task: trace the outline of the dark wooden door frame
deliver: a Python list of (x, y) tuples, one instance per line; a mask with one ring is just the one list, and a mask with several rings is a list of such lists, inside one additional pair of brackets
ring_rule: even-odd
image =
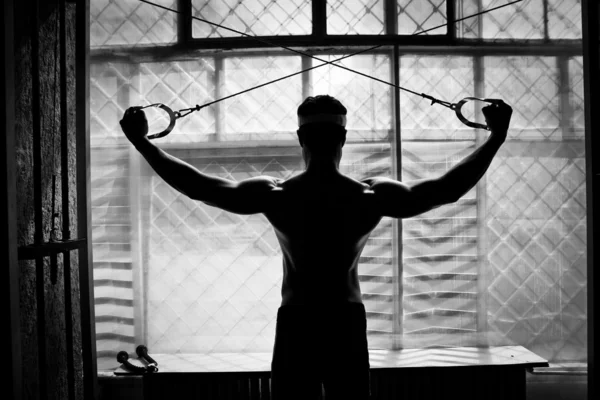
[(599, 61), (600, 51), (600, 8), (597, 0), (582, 0), (582, 7), (583, 49), (584, 69), (585, 126), (587, 205), (587, 243), (588, 261), (587, 270), (588, 288), (587, 292), (588, 300), (587, 306), (588, 310), (588, 399), (596, 398), (596, 389), (595, 385), (596, 375), (594, 353), (595, 340), (594, 295), (594, 288), (598, 286), (598, 274), (594, 274), (594, 270), (598, 263), (594, 253), (594, 234), (600, 222), (600, 212), (593, 213), (600, 206), (600, 160), (600, 140), (598, 136), (600, 128), (600, 120), (596, 117), (600, 106), (600, 65)]
[(2, 329), (2, 342), (6, 347), (8, 354), (9, 373), (1, 373), (1, 386), (11, 399), (21, 400), (22, 375), (21, 361), (20, 313), (19, 306), (19, 284), (17, 252), (16, 195), (16, 169), (14, 149), (15, 143), (15, 131), (14, 127), (15, 115), (14, 72), (14, 21), (13, 0), (5, 0), (3, 4), (2, 19), (2, 52), (3, 56), (2, 77), (0, 84), (3, 99), (1, 115), (3, 133), (1, 163), (1, 179), (4, 189), (1, 204), (0, 225), (3, 231), (2, 237), (6, 238), (3, 243), (0, 281), (2, 285), (0, 289), (1, 296), (0, 303), (4, 322), (8, 324), (8, 329)]

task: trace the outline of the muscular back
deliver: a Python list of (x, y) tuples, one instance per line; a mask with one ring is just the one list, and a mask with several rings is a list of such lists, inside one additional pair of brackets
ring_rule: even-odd
[(373, 194), (368, 185), (339, 174), (329, 179), (316, 180), (304, 173), (278, 184), (277, 202), (264, 213), (273, 226), (282, 249), (284, 274), (282, 286), (283, 304), (294, 304), (362, 302), (357, 271), (358, 261), (369, 235), (381, 220), (381, 216), (373, 207)]

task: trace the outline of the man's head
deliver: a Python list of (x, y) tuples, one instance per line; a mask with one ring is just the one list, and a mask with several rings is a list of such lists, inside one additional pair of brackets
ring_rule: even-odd
[(336, 98), (326, 95), (310, 96), (298, 107), (298, 115), (299, 129), (297, 131), (300, 143), (304, 151), (310, 153), (310, 157), (336, 157), (341, 158), (341, 149), (345, 143), (346, 135), (346, 129), (345, 129), (347, 109)]

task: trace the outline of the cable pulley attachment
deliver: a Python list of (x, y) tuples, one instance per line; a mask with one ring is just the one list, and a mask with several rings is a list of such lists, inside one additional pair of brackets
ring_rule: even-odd
[(194, 107), (174, 111), (169, 107), (161, 103), (155, 103), (138, 108), (143, 109), (147, 108), (152, 107), (160, 108), (168, 114), (170, 119), (169, 124), (166, 129), (158, 133), (149, 135), (146, 137), (149, 139), (154, 139), (161, 138), (169, 134), (175, 126), (177, 118), (178, 119), (186, 116), (193, 112), (198, 111), (205, 106), (197, 105)]
[(496, 105), (502, 104), (503, 102), (502, 100), (494, 99), (485, 99), (474, 97), (466, 97), (457, 103), (453, 103), (450, 108), (454, 110), (459, 120), (464, 124), (470, 127), (475, 128), (489, 130), (491, 129), (488, 126), (483, 124), (470, 121), (464, 117), (461, 110), (464, 105), (469, 101), (477, 101), (484, 102)]

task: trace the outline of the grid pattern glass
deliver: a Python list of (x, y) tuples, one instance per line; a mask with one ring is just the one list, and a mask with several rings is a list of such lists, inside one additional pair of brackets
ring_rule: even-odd
[[(236, 215), (190, 200), (170, 187), (156, 175), (151, 178), (150, 223), (150, 246), (147, 276), (148, 342), (157, 353), (268, 352), (273, 348), (276, 313), (281, 301), (281, 251), (272, 228), (263, 215)], [(391, 235), (391, 223), (384, 222), (376, 231), (378, 235), (369, 241), (359, 265), (359, 273), (367, 298), (364, 304), (371, 314), (368, 323), (372, 344), (382, 346), (381, 332), (391, 332), (393, 285), (386, 277), (393, 273)], [(263, 174), (286, 179), (296, 174), (303, 169), (298, 147), (291, 147), (257, 153), (248, 150), (224, 151), (195, 152), (193, 158), (182, 158), (206, 173), (238, 181), (250, 177)], [(390, 147), (383, 145), (349, 145), (341, 171), (358, 179), (372, 175), (374, 168), (378, 174), (390, 175)], [(365, 158), (378, 158), (378, 162), (365, 163)]]
[[(285, 139), (293, 140), (297, 124), (296, 117), (293, 111), (301, 101), (302, 86), (302, 75), (296, 76), (277, 82), (232, 98), (221, 103), (223, 134), (223, 140), (233, 140), (237, 138), (247, 140), (262, 140)], [(220, 90), (222, 94), (219, 98), (231, 95), (261, 84), (301, 70), (301, 60), (299, 56), (252, 56), (248, 57), (229, 57), (224, 60), (222, 86)]]
[[(397, 16), (398, 34), (403, 35), (411, 35), (445, 24), (447, 21), (446, 11), (447, 5), (445, 0), (399, 0), (397, 4)], [(447, 31), (447, 26), (442, 27), (426, 32), (427, 35), (438, 34), (445, 34)]]
[[(457, 36), (464, 38), (507, 39), (544, 39), (544, 13), (543, 0), (527, 0), (484, 14), (478, 17), (466, 19), (458, 24)], [(459, 19), (508, 3), (503, 0), (461, 0), (457, 2), (456, 18)]]
[[(96, 48), (112, 46), (128, 46), (170, 44), (177, 41), (177, 14), (152, 5), (135, 0), (91, 0), (90, 5), (90, 48)], [(154, 2), (162, 6), (177, 10), (177, 0), (154, 0)]]
[[(246, 0), (242, 1), (234, 0), (192, 0), (192, 15), (210, 22), (216, 23), (249, 35), (265, 36), (286, 35), (307, 35), (311, 33), (312, 27), (312, 10), (311, 1), (303, 0)], [(192, 37), (199, 38), (238, 37), (243, 35), (197, 20), (192, 21)]]
[[(477, 203), (476, 191), (471, 189), (460, 201), (403, 221), (403, 306), (404, 310), (402, 347), (429, 346), (440, 342), (440, 337), (444, 334), (443, 344), (457, 344), (457, 339), (464, 339), (465, 333), (477, 333), (478, 264)], [(402, 154), (403, 180), (434, 179), (441, 176), (459, 161), (474, 150), (475, 131), (459, 122), (452, 111), (439, 105), (432, 105), (426, 99), (401, 91), (400, 98), (400, 116), (402, 123)], [(400, 63), (400, 86), (416, 88), (437, 98), (444, 99), (459, 99), (470, 95), (474, 91), (473, 74), (473, 59), (468, 57), (402, 56)]]
[(570, 1), (564, 0), (548, 0), (548, 23), (549, 37), (555, 39), (582, 39), (581, 20), (581, 0)]
[[(487, 241), (488, 271), (487, 311), (489, 324), (495, 331), (546, 358), (557, 361), (571, 361), (585, 359), (586, 345), (586, 222), (584, 142), (569, 135), (563, 139), (554, 125), (558, 125), (555, 81), (558, 75), (554, 58), (538, 57), (486, 57), (485, 95), (489, 97), (496, 95), (498, 86), (523, 87), (532, 95), (520, 96), (515, 92), (515, 129), (511, 129), (510, 140), (491, 165), (486, 187), (488, 204), (485, 219)], [(577, 82), (582, 69), (576, 57), (572, 63), (571, 80)], [(580, 103), (581, 89), (576, 86), (570, 89), (578, 93), (571, 98)], [(538, 104), (531, 97), (535, 93)]]
[(384, 18), (384, 0), (327, 0), (327, 33), (333, 35), (341, 35), (364, 34), (375, 35), (385, 33)]
[[(403, 222), (402, 263), (398, 264), (397, 224), (385, 218), (371, 236), (360, 260), (359, 275), (368, 318), (369, 348), (417, 347), (472, 344), (484, 336), (498, 338), (498, 344), (519, 344), (554, 362), (586, 360), (586, 234), (582, 57), (567, 56), (467, 56), (437, 57), (403, 54), (400, 60), (400, 84), (451, 102), (473, 94), (508, 99), (514, 109), (511, 134), (481, 183), (457, 202)], [(120, 130), (119, 121), (126, 107), (161, 102), (175, 109), (203, 104), (308, 66), (300, 57), (263, 54), (259, 57), (232, 53), (161, 62), (92, 62), (90, 87), (92, 208), (97, 345), (100, 369), (114, 368), (116, 352), (139, 342), (146, 342), (156, 351), (182, 352), (271, 351), (275, 311), (280, 299), (281, 255), (271, 229), (262, 216), (237, 216), (189, 200), (165, 184), (130, 147)], [(393, 93), (387, 85), (326, 65), (307, 74), (213, 105), (178, 121), (175, 131), (161, 141), (169, 151), (209, 173), (237, 180), (260, 174), (288, 177), (304, 168), (295, 137), (295, 108), (305, 94), (329, 93), (342, 99), (348, 110), (348, 139), (340, 169), (356, 179), (371, 176), (394, 176), (396, 157), (393, 150)], [(401, 156), (403, 180), (437, 177), (473, 151), (485, 136), (459, 123), (451, 110), (400, 91)], [(548, 26), (544, 27), (541, 0), (530, 0), (504, 12), (460, 22), (458, 37), (517, 41), (531, 39), (580, 39), (580, 0), (548, 0)], [(91, 0), (91, 53), (107, 46), (165, 45), (176, 42), (176, 15), (139, 2)], [(265, 0), (263, 13), (244, 11), (233, 2), (228, 6), (251, 34), (278, 35), (303, 34), (310, 31), (311, 7), (296, 1), (286, 8), (287, 15)], [(328, 2), (328, 34), (384, 34), (383, 1)], [(445, 18), (445, 1), (398, 2), (398, 33), (407, 35)], [(387, 81), (392, 81), (390, 55), (384, 51), (343, 60), (343, 65)], [(501, 4), (497, 1), (458, 1), (457, 19)], [(167, 126), (166, 114), (156, 109), (145, 109), (153, 132)], [(480, 104), (467, 103), (465, 114), (481, 122)], [(269, 22), (269, 32), (257, 20), (270, 13), (280, 24)], [(341, 50), (318, 55), (328, 61), (343, 56)], [(194, 2), (197, 13), (212, 2)], [(303, 27), (304, 33), (293, 31), (291, 19)], [(160, 1), (163, 6), (177, 8), (176, 1)], [(202, 35), (219, 38), (218, 29)]]
[[(388, 140), (392, 127), (392, 101), (393, 93), (389, 86), (374, 80), (334, 66), (327, 65), (312, 71), (309, 93), (315, 94), (329, 94), (342, 100), (348, 111), (347, 118), (347, 140), (362, 142)], [(389, 81), (390, 59), (387, 53), (376, 54), (358, 55), (341, 61), (337, 64), (385, 81)], [(326, 61), (331, 61), (345, 56), (345, 54), (325, 54), (317, 56)], [(320, 61), (314, 60), (313, 65), (319, 65)]]

